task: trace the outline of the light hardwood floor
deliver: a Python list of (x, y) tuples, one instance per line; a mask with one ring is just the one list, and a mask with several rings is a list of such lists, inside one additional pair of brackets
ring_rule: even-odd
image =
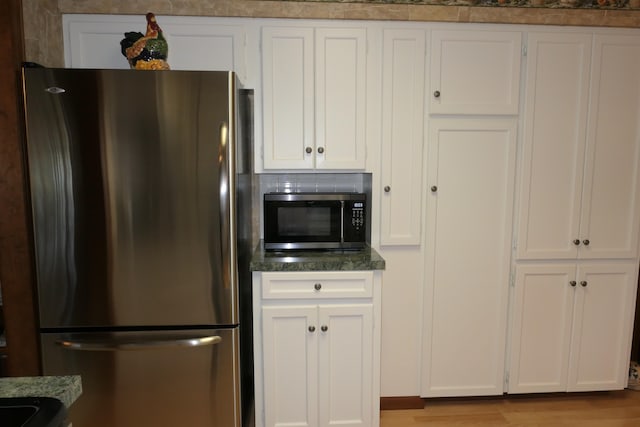
[(640, 426), (640, 391), (626, 390), (613, 392), (514, 396), (509, 397), (457, 399), (427, 399), (424, 409), (410, 410), (386, 410), (381, 412), (381, 427), (450, 426), (538, 426), (543, 427), (564, 426), (599, 427)]

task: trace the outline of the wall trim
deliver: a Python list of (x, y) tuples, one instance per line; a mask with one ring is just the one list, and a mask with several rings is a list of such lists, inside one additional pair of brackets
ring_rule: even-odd
[(394, 410), (417, 409), (423, 409), (425, 405), (426, 400), (418, 396), (404, 396), (400, 397), (381, 397), (380, 402), (380, 410)]

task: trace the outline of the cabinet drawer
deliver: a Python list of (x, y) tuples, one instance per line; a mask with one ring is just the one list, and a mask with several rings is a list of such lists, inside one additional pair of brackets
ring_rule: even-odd
[(311, 272), (293, 273), (289, 272), (283, 273), (262, 273), (262, 299), (299, 299), (352, 298), (370, 298), (373, 294), (373, 272)]

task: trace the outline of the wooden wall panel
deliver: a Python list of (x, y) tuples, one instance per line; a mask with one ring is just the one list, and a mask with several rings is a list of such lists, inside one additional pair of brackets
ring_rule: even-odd
[(38, 375), (40, 371), (38, 342), (36, 332), (36, 316), (33, 286), (32, 257), (27, 219), (23, 158), (22, 153), (23, 124), (20, 102), (20, 87), (19, 83), (20, 67), (24, 57), (21, 4), (21, 0), (1, 0), (0, 5), (0, 85), (0, 282), (2, 287), (3, 305), (7, 343), (6, 375), (17, 376)]

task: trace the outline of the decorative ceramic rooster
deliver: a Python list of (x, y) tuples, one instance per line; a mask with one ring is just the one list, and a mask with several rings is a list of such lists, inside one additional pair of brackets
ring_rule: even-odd
[(125, 32), (125, 38), (121, 40), (121, 52), (127, 59), (131, 67), (137, 69), (169, 69), (169, 65), (166, 61), (168, 54), (168, 45), (159, 26), (153, 13), (147, 13), (146, 18), (147, 22), (146, 35), (139, 32)]

